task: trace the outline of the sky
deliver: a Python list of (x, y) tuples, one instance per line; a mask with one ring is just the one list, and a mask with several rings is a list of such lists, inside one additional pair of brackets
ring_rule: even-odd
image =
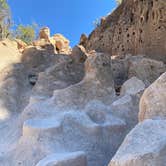
[(13, 20), (15, 24), (22, 24), (26, 25), (30, 24), (34, 22), (38, 24), (40, 28), (41, 27), (47, 26), (51, 29), (51, 34), (60, 33), (69, 39), (72, 46), (76, 45), (79, 41), (81, 34), (84, 33), (88, 35), (95, 27), (93, 23), (96, 19), (106, 15), (116, 8), (116, 4), (115, 0), (8, 0), (11, 10)]

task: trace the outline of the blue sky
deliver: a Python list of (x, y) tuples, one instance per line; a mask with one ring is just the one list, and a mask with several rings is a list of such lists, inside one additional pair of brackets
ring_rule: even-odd
[(78, 43), (81, 34), (84, 33), (89, 34), (94, 28), (93, 22), (98, 18), (104, 16), (108, 13), (112, 11), (116, 6), (115, 0), (8, 0), (12, 12), (12, 16), (16, 24), (22, 23), (23, 24), (30, 24), (35, 21), (38, 25), (42, 26), (46, 26), (50, 27), (51, 31), (51, 34), (60, 33), (64, 35), (66, 37), (71, 41), (71, 46), (73, 46)]

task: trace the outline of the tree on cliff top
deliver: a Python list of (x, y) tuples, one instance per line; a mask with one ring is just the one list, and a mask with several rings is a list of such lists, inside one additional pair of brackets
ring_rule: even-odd
[(8, 4), (6, 0), (0, 0), (0, 39), (6, 38), (8, 35), (11, 22), (10, 15), (10, 9)]

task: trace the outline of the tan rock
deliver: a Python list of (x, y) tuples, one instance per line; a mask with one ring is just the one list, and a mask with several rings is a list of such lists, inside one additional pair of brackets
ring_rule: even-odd
[(151, 119), (160, 117), (161, 118), (165, 118), (166, 116), (166, 73), (164, 73), (151, 85), (146, 89), (142, 97), (141, 96), (140, 104), (139, 121), (142, 121), (146, 119)]
[(92, 50), (94, 49), (99, 52), (106, 52), (111, 54), (109, 55), (122, 55), (127, 54), (138, 55), (142, 54), (148, 57), (152, 58), (166, 62), (166, 35), (165, 31), (166, 21), (166, 17), (164, 17), (166, 14), (166, 1), (160, 0), (148, 0), (144, 1), (136, 0), (124, 0), (118, 8), (113, 12), (107, 16), (105, 20), (102, 20), (102, 24), (95, 29), (90, 35), (85, 48), (88, 50)]
[(80, 38), (79, 46), (80, 45), (85, 46), (88, 40), (88, 36), (87, 38), (86, 34), (82, 34)]
[(27, 46), (27, 44), (23, 41), (20, 39), (15, 39), (15, 41), (16, 41), (18, 46), (17, 46), (19, 50), (23, 51)]
[(45, 27), (41, 29), (39, 33), (39, 39), (46, 39), (44, 40), (49, 41), (50, 35), (50, 29), (47, 27)]
[(17, 47), (17, 43), (16, 41), (12, 41), (8, 39), (5, 40), (1, 41), (0, 42), (0, 70), (1, 70), (9, 65), (16, 63), (20, 63), (21, 61), (21, 54), (18, 49)]
[(84, 75), (84, 64), (82, 63), (83, 64), (74, 63), (70, 56), (66, 55), (60, 55), (59, 58), (61, 61), (62, 62), (57, 62), (45, 71), (40, 73), (39, 73), (37, 82), (33, 88), (32, 94), (35, 96), (33, 98), (37, 96), (42, 96), (51, 97), (53, 93), (54, 90), (58, 89), (62, 89), (67, 87), (70, 85), (75, 84), (81, 81)]
[(56, 48), (58, 52), (64, 54), (62, 53), (67, 54), (69, 54), (71, 51), (69, 44), (70, 43), (68, 39), (66, 39), (63, 35), (59, 34), (55, 34), (52, 38), (54, 40)]
[(136, 95), (138, 93), (142, 92), (145, 88), (145, 84), (140, 80), (136, 77), (133, 77), (131, 78), (124, 83), (121, 88), (121, 93), (119, 94), (123, 95), (127, 95), (125, 94), (130, 95)]
[(88, 102), (91, 100), (101, 100), (106, 101), (106, 99), (110, 101), (115, 94), (114, 91), (114, 84), (112, 76), (111, 62), (111, 58), (106, 54), (100, 53), (96, 53), (88, 57), (85, 63), (85, 75), (82, 81), (69, 87), (62, 90), (58, 90), (54, 91), (53, 100), (54, 104), (60, 107), (77, 107), (81, 108), (82, 107)]
[(146, 58), (139, 56), (136, 56), (128, 58), (128, 77), (130, 78), (134, 76), (136, 77), (144, 82), (146, 86), (148, 86), (154, 82), (160, 75), (166, 71), (166, 66), (162, 61), (158, 61), (147, 58)]
[(88, 55), (85, 49), (82, 45), (79, 45), (75, 46), (72, 50), (71, 56), (76, 63), (81, 63), (85, 61)]

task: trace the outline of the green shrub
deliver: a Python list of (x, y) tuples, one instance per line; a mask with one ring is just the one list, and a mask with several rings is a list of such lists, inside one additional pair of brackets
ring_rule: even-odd
[(13, 35), (14, 37), (20, 39), (26, 43), (29, 44), (33, 42), (36, 37), (36, 30), (37, 26), (36, 24), (28, 25), (23, 25), (21, 24), (17, 26), (16, 29), (15, 31), (14, 29)]

